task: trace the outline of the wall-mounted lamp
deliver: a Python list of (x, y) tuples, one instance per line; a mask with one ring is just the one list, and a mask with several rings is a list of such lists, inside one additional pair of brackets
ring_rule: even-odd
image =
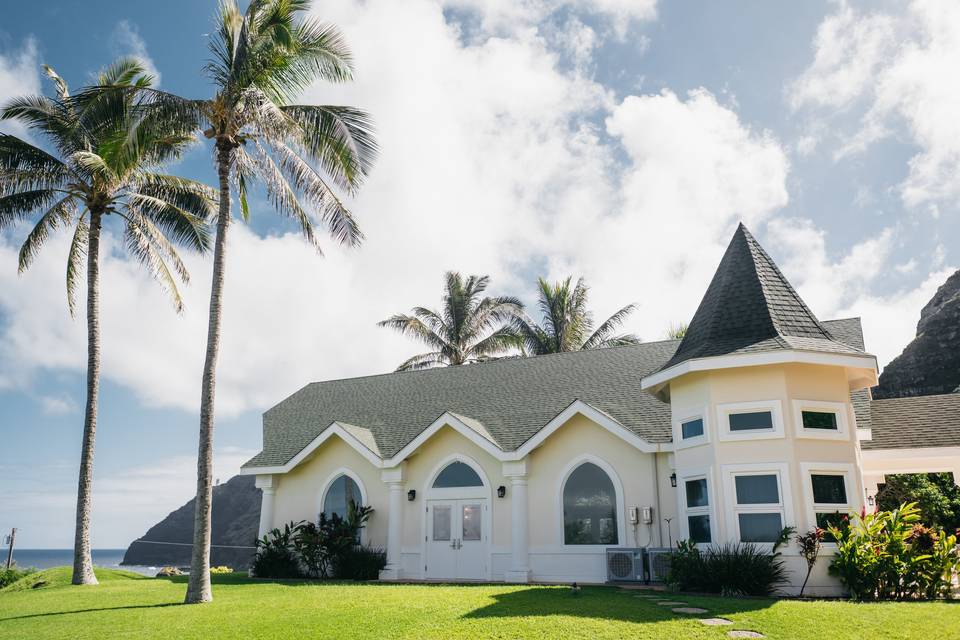
[(416, 497), (416, 489), (412, 489), (407, 492), (407, 497), (408, 501), (414, 501)]
[(506, 494), (506, 487), (502, 485), (500, 485), (497, 489), (497, 494), (498, 498), (504, 498)]
[(875, 504), (875, 497), (872, 495), (868, 495), (867, 500), (868, 500), (868, 504), (872, 506)]
[(670, 476), (670, 481), (671, 487), (677, 487), (677, 478), (676, 473), (672, 473)]

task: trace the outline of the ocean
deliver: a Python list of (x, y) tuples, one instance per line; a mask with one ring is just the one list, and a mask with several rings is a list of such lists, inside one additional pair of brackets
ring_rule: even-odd
[[(73, 566), (73, 549), (19, 549), (14, 547), (13, 558), (17, 565), (21, 567), (33, 567), (39, 569), (44, 569), (59, 566)], [(154, 576), (160, 567), (148, 566), (120, 565), (126, 549), (92, 549), (92, 556), (93, 564), (98, 567), (127, 570), (145, 575)], [(0, 568), (5, 566), (7, 551), (4, 547), (0, 552)]]

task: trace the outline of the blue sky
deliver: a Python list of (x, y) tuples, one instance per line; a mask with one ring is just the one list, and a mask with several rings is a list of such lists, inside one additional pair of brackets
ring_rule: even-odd
[[(535, 276), (585, 275), (598, 316), (635, 301), (640, 308), (629, 326), (647, 340), (661, 339), (669, 323), (689, 319), (738, 220), (747, 222), (820, 318), (862, 315), (868, 347), (886, 364), (911, 339), (921, 306), (958, 263), (960, 161), (959, 13), (951, 2), (811, 2), (669, 3), (652, 0), (406, 0), (316, 2), (314, 13), (341, 26), (356, 54), (357, 82), (347, 86), (311, 86), (304, 101), (355, 104), (374, 113), (384, 151), (366, 188), (351, 204), (369, 240), (357, 251), (327, 246), (321, 259), (256, 197), (252, 225), (235, 227), (231, 243), (216, 433), (217, 473), (225, 481), (260, 445), (260, 412), (309, 381), (388, 371), (418, 347), (375, 327), (376, 321), (417, 304), (435, 305), (445, 269), (492, 275), (494, 292), (530, 297)], [(192, 255), (186, 312), (177, 317), (157, 286), (109, 241), (104, 274), (104, 377), (96, 458), (94, 546), (123, 546), (192, 495), (209, 263)], [(29, 273), (17, 277), (15, 255), (26, 227), (0, 234), (0, 529), (18, 526), (24, 547), (70, 547), (84, 394), (84, 323), (67, 315), (63, 282), (66, 238), (55, 238)], [(139, 56), (167, 90), (200, 97), (210, 90), (201, 73), (215, 2), (128, 3), (104, 1), (4, 6), (0, 30), (0, 97), (47, 90), (38, 65), (48, 63), (76, 87), (119, 54)], [(210, 148), (199, 143), (172, 171), (210, 181)]]

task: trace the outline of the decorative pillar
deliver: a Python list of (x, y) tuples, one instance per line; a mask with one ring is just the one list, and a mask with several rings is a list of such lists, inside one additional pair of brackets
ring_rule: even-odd
[(258, 538), (262, 538), (267, 533), (274, 528), (275, 498), (277, 480), (274, 475), (257, 475), (255, 479), (255, 486), (261, 489), (262, 495), (259, 525), (258, 532)]
[(529, 515), (527, 463), (525, 458), (519, 461), (504, 462), (503, 473), (510, 481), (511, 521), (511, 565), (505, 576), (506, 582), (527, 583), (530, 579), (529, 556)]
[(381, 474), (381, 479), (388, 487), (388, 513), (387, 552), (386, 565), (379, 575), (380, 580), (396, 580), (400, 579), (403, 522), (404, 496), (404, 470), (402, 466), (384, 470)]

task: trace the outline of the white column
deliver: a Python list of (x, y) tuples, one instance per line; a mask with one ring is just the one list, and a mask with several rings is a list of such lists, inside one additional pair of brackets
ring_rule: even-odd
[(395, 580), (400, 579), (401, 561), (404, 489), (404, 475), (402, 466), (382, 471), (381, 479), (388, 487), (389, 494), (388, 507), (387, 563), (385, 568), (380, 572), (379, 579), (384, 580)]
[(268, 532), (274, 528), (275, 497), (277, 481), (274, 475), (257, 475), (255, 481), (255, 486), (261, 489), (262, 493), (262, 497), (258, 533), (258, 537), (261, 538)]
[(505, 577), (507, 582), (526, 583), (530, 581), (529, 554), (529, 510), (526, 459), (514, 462), (505, 462), (503, 466), (503, 473), (510, 481), (511, 521), (511, 566)]

